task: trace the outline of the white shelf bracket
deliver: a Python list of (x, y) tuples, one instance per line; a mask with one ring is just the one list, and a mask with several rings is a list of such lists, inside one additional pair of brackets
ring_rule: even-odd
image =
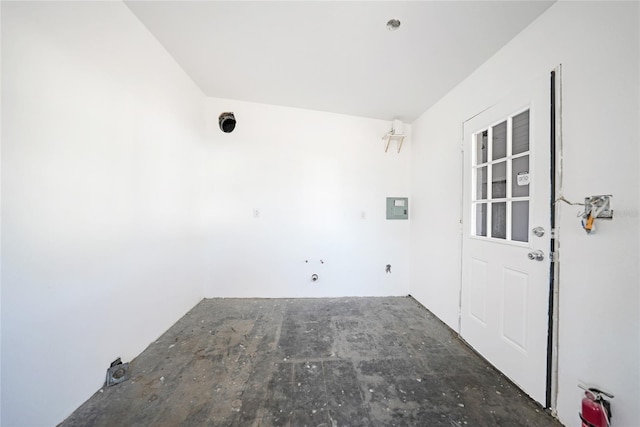
[(399, 134), (387, 133), (382, 139), (386, 140), (385, 153), (387, 152), (390, 144), (392, 140), (396, 140), (397, 142), (397, 153), (400, 153), (405, 136), (404, 134)]

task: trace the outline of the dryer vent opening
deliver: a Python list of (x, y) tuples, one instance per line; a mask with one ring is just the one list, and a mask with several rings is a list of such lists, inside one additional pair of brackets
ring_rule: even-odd
[(226, 133), (230, 133), (234, 130), (236, 125), (236, 120), (233, 112), (222, 112), (219, 117), (219, 126), (222, 131)]

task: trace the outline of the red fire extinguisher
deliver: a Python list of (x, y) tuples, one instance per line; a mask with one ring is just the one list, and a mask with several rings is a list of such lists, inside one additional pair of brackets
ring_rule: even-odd
[(582, 385), (578, 386), (585, 391), (582, 401), (581, 413), (579, 415), (582, 422), (581, 427), (611, 427), (611, 418), (612, 416), (610, 402), (604, 397), (612, 398), (615, 396), (596, 388), (588, 388)]

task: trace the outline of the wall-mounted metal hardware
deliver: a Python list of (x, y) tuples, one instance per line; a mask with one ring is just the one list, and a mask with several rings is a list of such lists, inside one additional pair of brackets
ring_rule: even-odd
[(313, 274), (311, 277), (311, 280), (314, 282), (318, 281), (319, 277), (317, 274)]
[(532, 233), (537, 237), (540, 237), (544, 236), (545, 232), (544, 228), (539, 226), (532, 229)]
[(391, 273), (391, 264), (387, 264), (385, 268), (385, 272), (387, 273)]
[(612, 195), (596, 195), (594, 196), (585, 197), (585, 204), (584, 219), (591, 215), (598, 219), (613, 219), (612, 199)]
[(528, 253), (528, 258), (531, 260), (539, 261), (543, 261), (544, 259), (544, 253), (540, 250), (536, 250)]
[(125, 381), (129, 379), (129, 363), (122, 363), (121, 358), (117, 358), (110, 366), (107, 371), (106, 380), (106, 385), (109, 387), (120, 383)]
[(385, 153), (387, 152), (391, 141), (396, 139), (398, 148), (397, 149), (397, 153), (400, 153), (405, 136), (404, 134), (398, 134), (388, 133), (382, 138), (386, 140)]

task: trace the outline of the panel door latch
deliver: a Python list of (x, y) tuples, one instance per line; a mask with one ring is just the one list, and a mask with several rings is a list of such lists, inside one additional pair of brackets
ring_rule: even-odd
[(536, 250), (528, 253), (528, 258), (531, 260), (539, 261), (543, 261), (544, 259), (544, 253), (540, 250)]

